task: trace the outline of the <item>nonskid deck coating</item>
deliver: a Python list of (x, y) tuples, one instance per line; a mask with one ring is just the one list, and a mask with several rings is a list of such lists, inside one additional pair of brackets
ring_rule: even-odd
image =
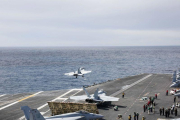
[[(142, 75), (138, 75), (107, 82), (88, 87), (87, 90), (90, 94), (93, 94), (96, 89), (96, 88), (103, 89), (106, 91), (107, 96), (108, 95), (112, 95), (118, 91), (121, 91), (115, 96), (120, 98), (121, 99), (117, 102), (112, 102), (112, 104), (111, 105), (102, 107), (102, 106), (98, 107), (100, 114), (104, 115), (104, 119), (109, 120), (116, 120), (118, 114), (122, 114), (123, 115), (123, 119), (127, 119), (127, 118), (130, 113), (132, 117), (134, 112), (138, 112), (140, 114), (139, 119), (142, 119), (142, 116), (146, 116), (146, 120), (156, 120), (159, 118), (165, 118), (164, 116), (160, 116), (159, 113), (159, 108), (162, 107), (166, 108), (171, 106), (173, 102), (173, 95), (165, 96), (165, 92), (167, 89), (170, 90), (169, 86), (172, 82), (171, 77), (173, 76), (170, 74), (152, 74), (150, 77), (150, 74), (140, 74)], [(51, 114), (47, 105), (47, 101), (52, 101), (52, 100), (61, 102), (64, 101), (69, 101), (67, 102), (73, 101), (68, 99), (71, 95), (83, 95), (84, 91), (81, 90), (83, 89), (72, 89), (70, 90), (60, 90), (43, 92), (37, 95), (30, 97), (4, 109), (0, 110), (0, 120), (17, 120), (24, 119), (23, 111), (20, 110), (20, 107), (26, 105), (30, 106), (32, 108), (38, 108), (41, 113), (45, 116), (50, 116), (50, 113)], [(145, 101), (141, 101), (140, 98), (144, 96), (148, 97), (153, 96), (156, 94), (154, 93), (158, 93), (158, 99), (154, 101), (158, 104), (155, 108), (155, 114), (152, 114), (148, 115), (147, 112), (143, 113), (143, 105), (147, 102)], [(8, 95), (3, 95), (5, 96), (0, 97), (0, 100), (1, 104), (5, 103), (5, 102), (9, 104), (8, 99)], [(122, 90), (123, 86), (131, 86), (129, 89), (123, 90), (125, 93), (125, 98), (121, 98), (121, 94)], [(9, 96), (13, 102), (19, 100), (19, 99), (23, 99), (22, 97), (18, 98), (17, 95), (13, 95)], [(113, 109), (114, 105), (120, 106), (118, 111), (114, 111)], [(24, 98), (25, 97), (35, 94), (33, 93), (27, 93), (29, 94), (25, 94)], [(137, 83), (136, 84), (137, 81), (143, 79), (141, 78), (145, 78), (145, 79)], [(1, 108), (7, 104), (3, 105), (0, 105), (0, 109)], [(180, 109), (178, 109), (178, 113), (180, 114)], [(171, 119), (175, 117), (171, 115)], [(13, 96), (14, 96), (14, 100), (15, 101), (12, 100)], [(180, 118), (180, 115), (176, 116)]]

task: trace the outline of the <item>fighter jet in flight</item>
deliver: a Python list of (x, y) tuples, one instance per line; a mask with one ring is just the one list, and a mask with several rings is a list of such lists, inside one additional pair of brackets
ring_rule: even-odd
[(92, 71), (87, 71), (83, 68), (80, 67), (77, 71), (68, 73), (63, 74), (69, 76), (76, 76), (77, 79), (77, 76), (80, 76), (84, 77), (84, 74), (90, 73)]
[(63, 114), (49, 117), (48, 118), (44, 118), (41, 114), (37, 109), (32, 109), (27, 106), (23, 106), (22, 105), (21, 110), (23, 110), (26, 118), (26, 120), (83, 120), (81, 119), (85, 120), (89, 120), (102, 118), (104, 117), (100, 114), (89, 113), (85, 111), (81, 111), (70, 113)]
[(94, 102), (100, 104), (101, 103), (114, 101), (118, 101), (120, 99), (116, 97), (107, 96), (105, 92), (103, 90), (99, 90), (99, 89), (98, 87), (94, 94), (91, 94), (91, 95), (87, 92), (85, 88), (83, 86), (83, 90), (84, 90), (86, 95), (76, 96), (72, 96), (69, 98), (77, 101), (84, 100), (87, 102), (92, 103)]

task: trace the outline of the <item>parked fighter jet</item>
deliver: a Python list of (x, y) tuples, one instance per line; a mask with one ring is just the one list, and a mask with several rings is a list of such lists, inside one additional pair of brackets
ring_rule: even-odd
[(77, 79), (77, 76), (81, 76), (84, 77), (84, 74), (90, 73), (92, 71), (87, 71), (83, 68), (79, 68), (78, 71), (67, 73), (65, 73), (65, 75), (72, 76), (76, 76)]
[(90, 102), (90, 103), (94, 102), (97, 103), (101, 103), (113, 101), (118, 101), (119, 99), (119, 98), (108, 96), (106, 96), (106, 93), (102, 90), (100, 90), (100, 92), (98, 87), (94, 94), (90, 95), (83, 86), (83, 90), (84, 90), (86, 95), (76, 96), (71, 96), (70, 99), (77, 100), (77, 101), (81, 100), (85, 100), (86, 102)]
[(48, 118), (44, 118), (41, 114), (37, 109), (32, 109), (27, 106), (23, 106), (22, 105), (21, 110), (23, 110), (26, 118), (26, 120), (77, 120), (82, 119), (80, 120), (84, 119), (82, 120), (98, 119), (104, 117), (100, 114), (89, 113), (85, 111), (81, 111), (70, 113), (63, 114), (49, 117)]
[[(180, 88), (180, 68), (179, 71), (176, 75), (176, 71), (174, 71), (173, 76), (173, 82), (172, 80), (173, 83), (169, 86), (175, 88)], [(180, 97), (180, 90), (176, 90), (178, 91), (174, 92), (174, 95)]]
[(180, 76), (179, 75), (180, 73), (176, 74), (176, 71), (174, 71), (173, 76), (173, 82), (172, 80), (173, 83), (169, 86), (171, 87), (175, 87), (173, 88), (180, 87), (180, 80), (176, 78)]
[(177, 78), (175, 79), (180, 80), (180, 67), (177, 74)]

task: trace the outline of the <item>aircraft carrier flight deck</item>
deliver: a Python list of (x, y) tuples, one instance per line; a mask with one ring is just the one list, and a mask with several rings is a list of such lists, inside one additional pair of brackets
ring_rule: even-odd
[[(118, 102), (111, 102), (111, 104), (104, 106), (98, 106), (99, 115), (100, 114), (104, 115), (104, 120), (117, 120), (118, 114), (122, 115), (123, 120), (127, 120), (129, 115), (131, 115), (133, 120), (134, 111), (139, 113), (139, 119), (141, 120), (143, 116), (148, 120), (166, 119), (165, 116), (160, 116), (159, 111), (160, 107), (168, 108), (172, 106), (173, 102), (174, 96), (169, 94), (170, 95), (166, 96), (166, 90), (170, 90), (173, 89), (169, 87), (172, 83), (172, 74), (139, 74), (141, 75), (132, 76), (105, 82), (100, 84), (93, 85), (86, 88), (87, 91), (92, 95), (97, 88), (104, 90), (108, 96), (111, 96), (120, 98)], [(11, 95), (0, 95), (0, 120), (25, 120), (24, 114), (22, 110), (21, 111), (21, 106), (28, 106), (32, 108), (35, 108), (39, 110), (43, 116), (51, 116), (51, 112), (47, 103), (48, 101), (59, 102), (82, 102), (80, 101), (74, 101), (69, 99), (70, 96), (83, 95), (85, 94), (83, 89), (66, 89), (68, 90), (45, 91), (41, 91), (34, 93), (26, 93)], [(150, 112), (149, 114), (143, 111), (143, 105), (147, 103), (147, 100), (142, 100), (141, 97), (147, 97), (147, 98), (156, 96), (154, 95), (157, 94), (157, 99), (155, 99), (156, 106), (155, 107), (155, 113)], [(178, 108), (178, 116), (170, 115), (169, 119), (180, 118), (180, 108)], [(114, 112), (114, 106), (118, 106), (118, 110)], [(122, 92), (126, 93), (125, 94), (124, 98), (122, 98)], [(178, 98), (176, 102), (180, 102)]]

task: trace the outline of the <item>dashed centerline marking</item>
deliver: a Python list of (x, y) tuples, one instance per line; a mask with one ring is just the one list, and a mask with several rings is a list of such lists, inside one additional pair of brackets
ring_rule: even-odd
[(142, 96), (147, 96), (149, 93), (149, 92), (145, 94)]
[[(145, 91), (149, 85), (150, 84), (151, 84), (154, 79), (154, 77), (151, 81), (141, 93), (138, 97), (128, 109), (127, 111), (129, 111), (130, 108), (131, 110), (131, 108), (134, 104), (140, 97)], [(126, 111), (125, 116), (127, 113)]]
[(39, 91), (41, 92), (38, 92), (34, 94), (24, 98), (15, 102), (5, 106), (1, 108), (0, 109), (1, 110), (2, 110), (8, 107), (18, 103), (29, 98), (34, 96), (43, 92), (44, 91)]

